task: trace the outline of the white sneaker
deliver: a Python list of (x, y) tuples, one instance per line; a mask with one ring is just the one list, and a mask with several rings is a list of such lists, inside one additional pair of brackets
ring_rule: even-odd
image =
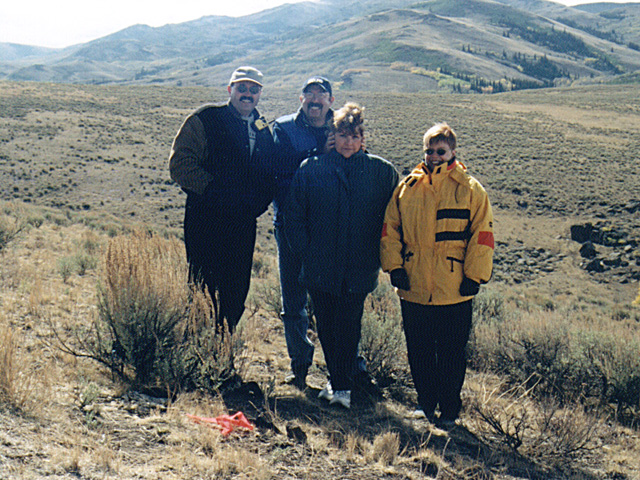
[(318, 398), (323, 399), (324, 399), (330, 402), (333, 400), (334, 396), (334, 392), (332, 388), (331, 383), (332, 382), (328, 381), (324, 389), (319, 392), (318, 397)]
[(411, 418), (416, 419), (426, 419), (426, 415), (424, 411), (421, 409), (417, 409), (411, 414)]
[(330, 404), (339, 404), (345, 408), (350, 410), (351, 396), (351, 390), (343, 390), (341, 391), (335, 391), (333, 398), (330, 402)]

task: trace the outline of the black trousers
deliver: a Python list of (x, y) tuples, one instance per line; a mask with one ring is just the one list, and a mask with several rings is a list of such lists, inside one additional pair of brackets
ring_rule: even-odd
[(245, 301), (249, 291), (253, 256), (256, 238), (256, 218), (247, 218), (240, 213), (238, 217), (220, 216), (217, 212), (213, 212), (202, 203), (188, 198), (184, 223), (184, 233), (190, 281), (199, 283), (207, 287), (215, 305), (217, 324), (223, 327), (225, 320), (230, 331), (233, 332), (245, 309)]
[(320, 341), (329, 373), (333, 390), (353, 390), (354, 365), (356, 361), (361, 334), (361, 324), (365, 300), (368, 293), (348, 294), (337, 296), (324, 292), (311, 289), (309, 293), (311, 297), (316, 318), (318, 337)]
[(466, 347), (470, 334), (472, 322), (472, 300), (453, 305), (435, 306), (422, 305), (402, 300), (401, 304), (404, 330), (407, 344), (408, 356), (412, 376), (417, 392), (419, 405), (429, 417), (433, 415), (438, 405), (442, 419), (457, 419), (462, 406), (460, 394), (464, 381), (467, 366)]

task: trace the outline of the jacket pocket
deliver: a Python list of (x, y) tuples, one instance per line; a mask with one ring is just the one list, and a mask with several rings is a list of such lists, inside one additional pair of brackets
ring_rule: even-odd
[(446, 258), (447, 262), (450, 267), (450, 272), (453, 273), (456, 271), (456, 266), (461, 269), (462, 269), (464, 265), (464, 261), (455, 257), (451, 256), (447, 256)]

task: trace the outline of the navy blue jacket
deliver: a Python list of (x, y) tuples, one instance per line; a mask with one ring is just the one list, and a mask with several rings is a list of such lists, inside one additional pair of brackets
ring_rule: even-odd
[(380, 239), (385, 209), (398, 182), (398, 175), (392, 164), (380, 157), (360, 152), (347, 159), (335, 151), (316, 157), (309, 158), (300, 166), (293, 179), (287, 200), (284, 227), (285, 234), (293, 251), (301, 258), (303, 266), (301, 282), (307, 287), (336, 295), (350, 293), (369, 293), (376, 288), (380, 263)]
[(267, 124), (255, 110), (252, 114), (255, 120), (251, 127), (255, 134), (255, 145), (252, 153), (250, 149), (248, 126), (230, 104), (208, 105), (198, 109), (185, 120), (173, 143), (170, 159), (171, 176), (188, 195), (187, 204), (206, 204), (206, 208), (223, 216), (235, 218), (243, 217), (255, 219), (267, 209), (275, 194), (274, 145), (272, 134)]
[(327, 127), (314, 127), (308, 121), (303, 111), (300, 109), (295, 113), (283, 116), (276, 120), (273, 127), (273, 133), (277, 157), (277, 189), (274, 200), (274, 225), (280, 228), (283, 224), (283, 209), (292, 179), (302, 161), (309, 157), (321, 154), (330, 131), (329, 125), (334, 112), (330, 109), (327, 115)]

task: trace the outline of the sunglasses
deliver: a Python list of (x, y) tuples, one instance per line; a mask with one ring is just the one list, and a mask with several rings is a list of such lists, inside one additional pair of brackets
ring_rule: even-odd
[(240, 93), (246, 93), (248, 90), (251, 94), (255, 95), (257, 94), (261, 91), (261, 87), (257, 85), (253, 85), (249, 87), (243, 84), (241, 84), (236, 86), (237, 91)]
[(315, 98), (320, 99), (324, 99), (329, 98), (329, 93), (327, 92), (303, 92), (303, 96), (307, 99), (313, 99)]
[(425, 153), (428, 155), (432, 155), (436, 152), (438, 156), (442, 156), (446, 154), (447, 152), (447, 150), (442, 148), (437, 149), (437, 150), (430, 148), (429, 148), (425, 150)]

